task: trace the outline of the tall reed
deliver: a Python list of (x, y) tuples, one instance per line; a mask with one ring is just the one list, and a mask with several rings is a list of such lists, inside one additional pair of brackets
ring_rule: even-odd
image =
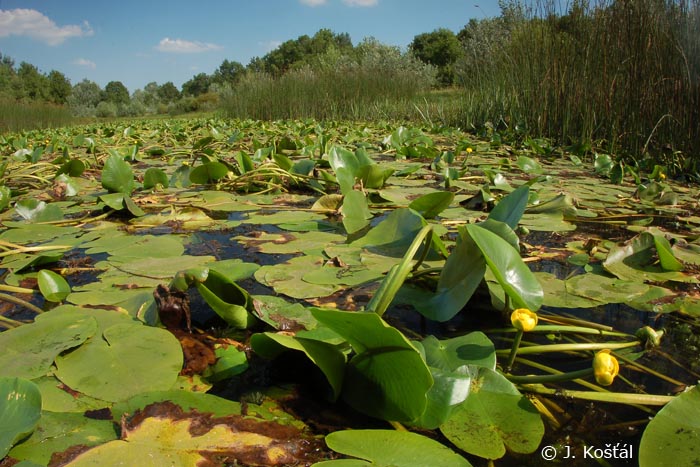
[(7, 99), (0, 99), (0, 133), (34, 129), (39, 128), (63, 126), (71, 124), (75, 121), (71, 115), (70, 111), (64, 107), (42, 102), (21, 102), (9, 98)]
[(488, 47), (482, 48), (474, 37), (466, 41), (465, 58), (460, 67), (466, 94), (466, 106), (457, 118), (463, 124), (477, 125), (487, 120), (522, 125), (532, 134), (554, 137), (563, 142), (593, 141), (604, 144), (610, 149), (624, 152), (638, 159), (650, 154), (656, 157), (677, 150), (696, 156), (700, 151), (700, 0), (577, 0), (573, 2), (540, 0), (528, 3), (509, 1), (503, 17), (483, 24), (474, 23), (472, 29), (484, 29), (498, 40), (486, 41)]

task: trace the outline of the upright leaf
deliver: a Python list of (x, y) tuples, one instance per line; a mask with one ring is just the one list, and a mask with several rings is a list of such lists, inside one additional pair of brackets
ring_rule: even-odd
[(17, 378), (0, 377), (0, 422), (0, 459), (4, 458), (11, 447), (32, 432), (38, 423), (41, 416), (41, 395), (37, 386), (29, 380)]
[(105, 162), (102, 172), (102, 187), (113, 193), (122, 193), (129, 196), (135, 188), (133, 172), (130, 165), (120, 156), (112, 154)]

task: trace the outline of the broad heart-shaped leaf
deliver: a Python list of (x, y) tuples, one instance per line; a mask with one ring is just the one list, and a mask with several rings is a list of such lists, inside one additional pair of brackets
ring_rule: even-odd
[(423, 415), (413, 423), (419, 426), (430, 429), (436, 429), (449, 418), (453, 408), (464, 401), (468, 397), (471, 384), (471, 376), (468, 365), (482, 366), (494, 370), (496, 366), (496, 355), (494, 345), (485, 334), (477, 331), (472, 333), (451, 339), (439, 340), (433, 336), (429, 336), (420, 343), (435, 383), (428, 393), (428, 405)]
[(339, 397), (342, 386), (346, 361), (346, 356), (336, 346), (322, 341), (282, 334), (266, 332), (253, 335), (250, 342), (253, 349), (257, 354), (267, 358), (273, 358), (287, 349), (303, 352), (324, 374), (332, 390), (331, 400), (335, 401)]
[(51, 302), (59, 302), (66, 298), (71, 293), (71, 288), (65, 279), (60, 275), (52, 271), (43, 268), (37, 275), (38, 283), (41, 294), (43, 295), (45, 299)]
[(512, 229), (516, 228), (520, 219), (524, 213), (527, 205), (529, 194), (529, 186), (522, 185), (507, 196), (501, 199), (488, 216), (487, 218), (503, 222)]
[(26, 220), (30, 222), (47, 222), (61, 220), (64, 216), (62, 210), (56, 205), (32, 198), (18, 201), (15, 204), (15, 211)]
[(372, 216), (369, 210), (366, 196), (360, 191), (353, 190), (344, 195), (341, 211), (343, 216), (342, 221), (345, 228), (348, 234), (352, 234), (359, 231), (368, 225)]
[(45, 375), (49, 370), (57, 355), (68, 349), (79, 346), (96, 333), (98, 328), (97, 321), (91, 317), (80, 317), (55, 310), (38, 316), (34, 323), (28, 324), (0, 333), (0, 376), (12, 376), (33, 379)]
[(371, 165), (361, 166), (356, 175), (362, 182), (363, 187), (370, 189), (379, 189), (383, 187), (387, 179), (393, 174), (395, 170), (390, 168), (382, 168), (380, 165), (375, 164)]
[(326, 444), (335, 451), (345, 455), (366, 459), (367, 463), (353, 463), (346, 460), (325, 461), (313, 465), (316, 467), (374, 466), (411, 467), (421, 466), (440, 467), (467, 467), (471, 465), (468, 461), (447, 447), (427, 437), (411, 432), (387, 430), (345, 430), (331, 433), (325, 437)]
[(643, 434), (639, 449), (639, 467), (653, 467), (661, 465), (668, 465), (671, 460), (673, 465), (683, 466), (700, 465), (700, 452), (697, 448), (700, 444), (700, 388), (697, 386), (679, 395), (660, 410), (648, 425)]
[(112, 193), (122, 193), (129, 196), (135, 188), (134, 176), (130, 165), (121, 157), (113, 153), (105, 162), (102, 172), (102, 178), (101, 182), (103, 187)]
[(408, 422), (417, 418), (424, 412), (427, 403), (426, 394), (434, 382), (428, 368), (416, 348), (396, 329), (390, 326), (376, 314), (364, 312), (346, 312), (313, 308), (312, 313), (317, 320), (330, 328), (349, 342), (356, 354), (347, 365), (342, 394), (343, 399), (355, 409), (368, 415), (387, 420)]
[[(698, 279), (693, 275), (682, 273), (675, 268), (671, 258), (672, 252), (666, 249), (664, 245), (660, 243), (661, 251), (656, 250), (659, 257), (664, 256), (666, 260), (660, 265), (655, 264), (656, 258), (654, 251), (657, 247), (657, 241), (654, 236), (648, 232), (644, 232), (622, 245), (616, 245), (611, 248), (603, 264), (604, 268), (610, 273), (622, 280), (640, 282), (660, 282), (669, 281), (697, 283)], [(664, 263), (672, 270), (666, 270), (662, 267)]]
[(228, 174), (229, 170), (225, 164), (217, 161), (213, 161), (211, 162), (207, 162), (192, 169), (189, 175), (190, 182), (200, 184), (207, 184), (215, 182), (224, 178)]
[(182, 349), (177, 339), (169, 331), (140, 324), (116, 324), (106, 329), (102, 336), (96, 336), (82, 346), (70, 353), (56, 358), (56, 376), (69, 387), (75, 390), (106, 401), (119, 401), (145, 391), (170, 389), (175, 382), (183, 364)]
[(544, 294), (540, 284), (514, 248), (499, 236), (486, 229), (475, 224), (466, 225), (466, 231), (481, 251), (486, 263), (501, 287), (511, 299), (515, 307), (521, 307), (536, 311), (541, 306)]
[(431, 335), (425, 338), (422, 343), (428, 366), (449, 371), (453, 371), (465, 365), (474, 365), (495, 370), (496, 366), (496, 355), (494, 345), (490, 339), (482, 332), (471, 332), (471, 333), (450, 339), (440, 340)]
[(437, 191), (420, 196), (415, 199), (409, 204), (409, 208), (413, 209), (422, 215), (426, 219), (430, 219), (435, 217), (448, 207), (453, 201), (455, 196), (454, 193), (447, 191)]
[(163, 188), (167, 188), (169, 185), (169, 179), (166, 173), (162, 169), (154, 167), (150, 167), (144, 172), (143, 187), (145, 189), (150, 189), (155, 188), (159, 185)]
[(299, 429), (270, 422), (247, 419), (238, 415), (214, 418), (210, 415), (197, 412), (186, 412), (171, 402), (162, 402), (150, 405), (136, 413), (123, 424), (121, 439), (106, 443), (81, 453), (71, 461), (64, 465), (72, 467), (101, 466), (108, 467), (125, 466), (157, 466), (186, 467), (213, 463), (211, 459), (226, 459), (227, 463), (238, 465), (297, 465), (312, 461), (318, 456), (313, 452), (320, 448), (319, 443), (305, 436)]
[(412, 303), (420, 313), (430, 319), (442, 322), (452, 319), (467, 303), (483, 280), (486, 269), (486, 263), (482, 253), (472, 239), (466, 235), (462, 235), (446, 262), (440, 275), (436, 292), (429, 300), (423, 301), (419, 300)]
[(174, 389), (170, 390), (146, 392), (137, 395), (126, 400), (115, 403), (111, 408), (112, 420), (119, 424), (124, 414), (132, 415), (138, 410), (142, 410), (147, 406), (153, 403), (166, 401), (174, 403), (185, 411), (191, 411), (195, 410), (201, 413), (210, 413), (218, 417), (241, 413), (241, 403), (206, 393), (196, 392), (180, 389)]
[(21, 378), (0, 377), (0, 459), (4, 458), (11, 447), (17, 442), (32, 432), (38, 423), (41, 416), (41, 395), (37, 386), (31, 381)]
[(197, 282), (196, 286), (199, 292), (212, 309), (228, 323), (238, 329), (246, 329), (256, 321), (248, 311), (251, 305), (251, 300), (249, 294), (243, 289), (218, 271), (211, 269), (203, 282)]
[(471, 387), (468, 396), (464, 402), (453, 409), (451, 416), (439, 429), (455, 445), (468, 453), (489, 459), (497, 459), (505, 455), (506, 449), (518, 453), (531, 453), (537, 448), (544, 434), (544, 426), (538, 411), (516, 387), (502, 375), (493, 370), (484, 367), (468, 366), (471, 379)]
[(29, 438), (17, 445), (10, 451), (9, 455), (17, 459), (35, 462), (44, 466), (50, 463), (51, 457), (56, 453), (62, 452), (69, 448), (80, 445), (88, 447), (111, 441), (118, 437), (114, 427), (114, 423), (110, 420), (97, 420), (86, 417), (83, 413), (68, 413), (44, 411), (34, 432)]

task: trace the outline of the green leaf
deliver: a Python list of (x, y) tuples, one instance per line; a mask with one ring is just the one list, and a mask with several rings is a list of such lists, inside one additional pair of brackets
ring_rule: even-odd
[(92, 339), (72, 352), (56, 358), (56, 376), (72, 389), (106, 401), (119, 401), (146, 391), (170, 389), (175, 382), (183, 364), (182, 349), (178, 340), (167, 330), (136, 324), (116, 324), (106, 329), (101, 336)]
[(594, 165), (595, 173), (599, 175), (608, 175), (612, 169), (613, 161), (611, 157), (607, 154), (600, 154), (596, 153), (595, 158)]
[(340, 460), (326, 461), (314, 464), (314, 467), (339, 467), (372, 466), (412, 467), (419, 466), (442, 467), (470, 467), (470, 463), (450, 449), (434, 440), (413, 432), (386, 430), (345, 430), (331, 433), (325, 437), (326, 444), (335, 451), (345, 455), (366, 459), (368, 462), (357, 461), (344, 459)]
[(10, 202), (12, 197), (11, 195), (11, 191), (9, 187), (3, 185), (1, 186), (0, 187), (0, 212), (8, 207), (9, 207)]
[(350, 405), (357, 410), (374, 417), (390, 420), (407, 422), (415, 419), (423, 413), (427, 404), (427, 393), (433, 382), (430, 372), (417, 350), (399, 331), (389, 325), (376, 314), (313, 309), (312, 313), (314, 317), (347, 340), (353, 348), (356, 354), (347, 365), (343, 386), (342, 397)]
[(20, 378), (0, 377), (0, 422), (0, 459), (4, 458), (7, 453), (13, 445), (27, 436), (34, 430), (41, 416), (41, 395), (36, 385), (30, 381)]
[(421, 196), (412, 201), (408, 207), (418, 212), (426, 219), (431, 219), (435, 217), (443, 211), (448, 208), (454, 199), (454, 193), (447, 191), (436, 191)]
[(500, 221), (505, 223), (512, 229), (516, 228), (520, 219), (524, 213), (527, 205), (529, 194), (529, 186), (522, 185), (507, 196), (501, 199), (488, 216), (488, 219)]
[(112, 154), (105, 162), (102, 172), (102, 187), (113, 193), (122, 193), (126, 195), (130, 195), (134, 191), (135, 187), (133, 172), (130, 166), (122, 157)]
[(641, 440), (639, 450), (639, 467), (650, 467), (668, 464), (671, 459), (673, 464), (688, 466), (700, 464), (700, 453), (697, 448), (700, 444), (700, 389), (696, 386), (679, 395), (660, 410), (647, 426)]
[(656, 248), (660, 263), (663, 269), (667, 271), (682, 271), (684, 268), (683, 264), (675, 257), (670, 243), (662, 233), (653, 235), (655, 247)]
[(372, 216), (368, 206), (367, 200), (365, 196), (362, 192), (353, 190), (346, 194), (343, 199), (343, 203), (341, 209), (343, 216), (342, 222), (348, 234), (352, 234), (361, 230), (368, 225)]
[(468, 453), (489, 459), (499, 459), (506, 453), (506, 449), (518, 453), (530, 453), (536, 450), (544, 434), (544, 426), (539, 412), (517, 388), (501, 374), (489, 368), (470, 366), (471, 388), (468, 396), (465, 401), (454, 409), (451, 416), (439, 429), (455, 445)]
[(116, 439), (117, 435), (112, 420), (97, 420), (88, 418), (82, 413), (56, 413), (44, 411), (33, 435), (16, 446), (10, 451), (9, 455), (18, 459), (35, 462), (41, 465), (48, 465), (54, 453), (60, 453), (68, 449), (79, 445), (84, 446), (95, 446)]
[(346, 360), (345, 355), (334, 345), (318, 340), (267, 332), (253, 335), (251, 339), (251, 345), (254, 351), (265, 358), (274, 358), (287, 349), (299, 351), (305, 354), (324, 374), (332, 390), (331, 400), (334, 401), (339, 397), (343, 383)]
[(488, 337), (481, 332), (472, 332), (465, 335), (449, 339), (439, 340), (432, 335), (425, 338), (422, 342), (428, 366), (448, 371), (453, 371), (465, 365), (475, 365), (496, 370), (496, 355), (494, 345)]
[(541, 306), (543, 299), (543, 291), (540, 284), (514, 248), (499, 236), (475, 224), (466, 225), (467, 232), (482, 253), (486, 263), (500, 285), (513, 302), (516, 307), (521, 307), (536, 311)]
[(160, 168), (151, 167), (146, 170), (144, 174), (143, 187), (145, 189), (151, 189), (155, 188), (159, 185), (163, 188), (167, 188), (169, 185), (169, 179), (166, 173)]
[(437, 289), (434, 295), (427, 301), (416, 300), (413, 304), (421, 314), (432, 320), (443, 322), (450, 320), (465, 306), (483, 280), (486, 269), (486, 262), (482, 253), (473, 240), (467, 235), (463, 234), (445, 263), (438, 280)]
[(51, 302), (59, 302), (65, 299), (71, 292), (71, 288), (65, 279), (60, 275), (52, 271), (46, 269), (42, 269), (37, 276), (39, 288), (41, 293), (45, 299)]
[(526, 173), (532, 173), (539, 174), (543, 172), (541, 165), (534, 159), (530, 158), (526, 156), (521, 156), (517, 159), (516, 163), (521, 170)]
[(0, 348), (4, 349), (0, 355), (0, 376), (13, 376), (33, 379), (44, 375), (48, 372), (56, 357), (64, 351), (79, 346), (97, 332), (97, 321), (91, 317), (80, 317), (55, 310), (38, 316), (33, 323), (0, 333)]
[(223, 163), (216, 161), (207, 162), (192, 169), (189, 174), (189, 179), (191, 183), (204, 184), (208, 184), (213, 183), (226, 177), (229, 172), (229, 168)]
[(371, 165), (367, 165), (360, 167), (356, 175), (362, 182), (363, 187), (369, 189), (379, 189), (383, 187), (389, 177), (393, 174), (395, 170), (390, 168), (383, 168), (376, 164)]
[(63, 219), (64, 215), (60, 208), (56, 205), (51, 203), (47, 204), (47, 203), (34, 198), (20, 200), (15, 203), (15, 210), (21, 217), (30, 222), (38, 223), (55, 221)]
[(248, 309), (251, 305), (249, 294), (234, 282), (222, 274), (217, 271), (212, 269), (209, 273), (205, 281), (196, 283), (197, 289), (209, 306), (222, 318), (229, 324), (238, 329), (246, 329), (256, 321), (248, 311)]

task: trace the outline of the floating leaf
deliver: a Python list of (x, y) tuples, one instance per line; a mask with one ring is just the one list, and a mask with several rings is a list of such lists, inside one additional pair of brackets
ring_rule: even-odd
[(122, 425), (121, 439), (109, 442), (80, 453), (65, 465), (69, 467), (142, 465), (146, 458), (150, 465), (191, 466), (210, 461), (212, 457), (241, 465), (289, 465), (302, 464), (318, 456), (313, 452), (319, 447), (317, 442), (306, 437), (297, 429), (270, 422), (258, 421), (235, 415), (214, 418), (210, 415), (193, 412), (186, 412), (170, 401), (153, 404), (138, 412)]
[(106, 329), (101, 336), (93, 339), (72, 352), (56, 358), (56, 376), (71, 388), (91, 396), (108, 401), (117, 401), (125, 399), (141, 392), (168, 389), (174, 384), (183, 363), (182, 349), (176, 338), (166, 330), (138, 324), (116, 324)]
[(31, 199), (25, 199), (15, 202), (15, 210), (21, 217), (30, 222), (49, 222), (63, 219), (64, 215), (60, 208), (56, 205), (51, 203), (50, 204), (33, 198)]
[(700, 389), (696, 386), (681, 394), (662, 408), (650, 422), (645, 430), (640, 443), (639, 452), (639, 467), (650, 467), (667, 464), (671, 458), (674, 465), (694, 465), (700, 463), (700, 453), (697, 448), (700, 443)]
[(469, 395), (463, 403), (453, 409), (451, 417), (440, 427), (441, 432), (455, 445), (468, 453), (489, 459), (499, 459), (506, 453), (506, 449), (518, 453), (530, 453), (537, 449), (544, 434), (544, 425), (537, 409), (503, 375), (487, 368), (470, 366), (471, 386)]
[(13, 445), (31, 433), (38, 423), (41, 416), (41, 395), (36, 385), (30, 381), (20, 378), (0, 377), (0, 418), (1, 422), (0, 427), (0, 459), (4, 458), (7, 453)]
[(44, 375), (48, 372), (56, 357), (65, 350), (79, 346), (97, 332), (97, 321), (91, 317), (77, 317), (71, 314), (54, 310), (49, 313), (39, 315), (33, 323), (0, 333), (0, 348), (4, 349), (0, 356), (0, 376), (13, 376), (33, 379)]
[(65, 299), (70, 294), (71, 290), (69, 285), (65, 279), (60, 275), (50, 270), (42, 269), (37, 276), (39, 288), (45, 299), (51, 302), (59, 302)]
[(467, 467), (471, 465), (468, 461), (447, 447), (434, 440), (415, 433), (404, 431), (380, 430), (347, 430), (333, 432), (326, 436), (326, 444), (335, 451), (345, 455), (366, 459), (368, 462), (345, 460), (336, 460), (317, 463), (313, 467), (330, 467), (381, 466), (404, 467), (424, 466), (439, 467)]

